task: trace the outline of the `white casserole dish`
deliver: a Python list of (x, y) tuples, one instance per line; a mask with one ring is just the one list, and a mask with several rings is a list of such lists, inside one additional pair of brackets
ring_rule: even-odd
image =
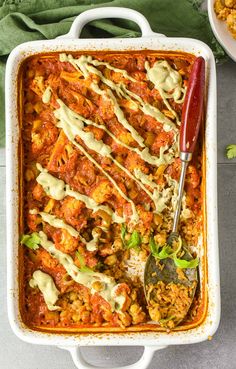
[[(195, 343), (203, 341), (214, 334), (218, 326), (220, 317), (220, 297), (219, 274), (218, 245), (217, 212), (216, 127), (216, 75), (214, 58), (210, 48), (200, 41), (186, 38), (167, 38), (163, 35), (152, 32), (147, 20), (139, 13), (133, 10), (124, 8), (100, 8), (87, 11), (78, 16), (73, 23), (69, 33), (54, 40), (28, 42), (18, 46), (13, 50), (8, 59), (6, 71), (6, 128), (7, 172), (6, 192), (7, 206), (7, 247), (8, 281), (7, 295), (9, 320), (13, 330), (18, 337), (29, 343), (59, 346), (71, 352), (75, 365), (79, 368), (95, 368), (85, 362), (81, 354), (80, 347), (89, 345), (93, 346), (139, 345), (146, 346), (142, 358), (136, 363), (124, 368), (147, 368), (155, 351), (170, 345)], [(18, 258), (18, 245), (19, 241), (18, 222), (19, 211), (18, 206), (18, 175), (19, 159), (18, 155), (19, 129), (17, 101), (17, 77), (20, 65), (26, 57), (39, 53), (56, 51), (95, 50), (139, 50), (143, 49), (181, 51), (203, 56), (207, 63), (207, 88), (205, 141), (206, 151), (206, 215), (207, 225), (206, 229), (207, 251), (207, 257), (210, 261), (207, 266), (208, 296), (207, 313), (203, 322), (196, 327), (188, 330), (169, 333), (161, 332), (152, 332), (84, 334), (76, 334), (70, 335), (66, 334), (44, 333), (32, 330), (25, 326), (21, 320), (19, 312), (19, 292), (18, 275), (19, 271)], [(125, 18), (135, 21), (139, 26), (142, 32), (142, 38), (124, 39), (78, 39), (82, 28), (86, 23), (99, 18), (114, 18), (114, 14), (118, 18)]]

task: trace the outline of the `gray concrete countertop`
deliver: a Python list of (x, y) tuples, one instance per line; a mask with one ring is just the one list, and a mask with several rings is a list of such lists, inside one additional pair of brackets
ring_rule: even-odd
[[(218, 170), (219, 222), (220, 257), (222, 314), (220, 326), (212, 341), (186, 346), (175, 346), (156, 352), (149, 369), (235, 369), (236, 365), (236, 351), (235, 347), (236, 333), (236, 241), (236, 159), (229, 161), (225, 158), (225, 146), (230, 143), (236, 142), (236, 63), (229, 62), (217, 68), (218, 90)], [(0, 197), (1, 201), (0, 214), (0, 237), (1, 241), (0, 256), (1, 264), (0, 275), (0, 369), (62, 369), (75, 368), (70, 357), (69, 353), (53, 347), (35, 346), (20, 341), (13, 333), (10, 328), (7, 317), (6, 298), (5, 221), (5, 172), (4, 151), (0, 151)], [(90, 363), (105, 367), (123, 365), (134, 362), (141, 356), (142, 347), (107, 347), (89, 348), (83, 348), (84, 356)]]

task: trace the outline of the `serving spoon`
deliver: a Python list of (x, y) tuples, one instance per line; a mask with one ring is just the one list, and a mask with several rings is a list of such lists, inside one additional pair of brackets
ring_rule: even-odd
[[(191, 160), (197, 141), (203, 113), (205, 81), (205, 61), (201, 56), (195, 59), (189, 79), (186, 95), (183, 106), (180, 133), (180, 148), (181, 170), (178, 192), (177, 202), (174, 216), (172, 232), (168, 238), (167, 243), (169, 246), (173, 246), (174, 241), (179, 242), (178, 226), (180, 217), (186, 172), (188, 164)], [(182, 285), (188, 287), (191, 292), (191, 303), (195, 294), (198, 278), (197, 267), (193, 268), (185, 268), (184, 273), (185, 277), (182, 278), (174, 262), (173, 258), (168, 257), (159, 261), (150, 253), (145, 266), (144, 277), (144, 289), (147, 302), (149, 305), (150, 295), (148, 292), (150, 285), (155, 285), (161, 280), (165, 285), (173, 283), (180, 286)], [(191, 254), (186, 248), (182, 247), (181, 250), (182, 259), (189, 261), (193, 259)], [(191, 304), (186, 309), (186, 313), (175, 325), (179, 324), (186, 315)]]

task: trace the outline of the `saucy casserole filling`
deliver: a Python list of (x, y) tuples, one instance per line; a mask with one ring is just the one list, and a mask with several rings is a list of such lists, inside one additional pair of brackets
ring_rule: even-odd
[[(131, 327), (151, 321), (143, 290), (143, 272), (146, 260), (153, 247), (164, 248), (170, 231), (177, 197), (180, 164), (178, 142), (181, 113), (189, 76), (195, 58), (192, 54), (142, 51), (125, 53), (66, 53), (35, 56), (27, 59), (22, 66), (21, 82), (23, 94), (22, 98), (23, 186), (23, 205), (24, 222), (21, 242), (23, 250), (22, 275), (22, 313), (25, 323), (32, 327), (52, 327), (56, 328), (75, 327)], [(196, 246), (202, 231), (202, 204), (201, 181), (202, 146), (200, 142), (188, 169), (183, 199), (180, 226), (180, 234), (187, 248), (196, 256), (199, 250)], [(170, 292), (160, 285), (164, 300), (169, 297), (171, 306), (181, 310), (181, 295), (175, 295), (175, 288)], [(199, 290), (183, 324), (193, 321), (199, 310), (200, 296)], [(155, 312), (165, 318), (165, 313), (156, 308)], [(184, 277), (184, 269), (180, 262), (179, 272)], [(188, 291), (183, 291), (183, 296), (187, 297)]]

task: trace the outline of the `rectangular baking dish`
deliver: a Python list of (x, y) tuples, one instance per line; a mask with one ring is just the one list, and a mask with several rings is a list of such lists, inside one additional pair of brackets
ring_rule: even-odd
[[(145, 345), (145, 351), (139, 362), (128, 367), (144, 368), (148, 366), (155, 351), (169, 345), (194, 343), (204, 341), (215, 333), (219, 323), (220, 315), (220, 296), (219, 273), (217, 211), (216, 122), (216, 76), (214, 56), (208, 46), (199, 41), (186, 38), (168, 38), (152, 31), (146, 19), (139, 13), (133, 10), (124, 8), (100, 8), (87, 11), (83, 13), (75, 19), (68, 34), (59, 37), (55, 40), (34, 41), (22, 44), (16, 47), (9, 56), (6, 71), (6, 134), (7, 168), (6, 194), (7, 204), (7, 246), (8, 280), (7, 293), (9, 321), (13, 330), (18, 337), (29, 343), (53, 345), (69, 350), (77, 367), (84, 368), (93, 368), (83, 361), (80, 350), (80, 346), (109, 345)], [(205, 141), (206, 209), (206, 244), (205, 251), (208, 262), (204, 271), (207, 284), (207, 311), (201, 324), (187, 330), (178, 330), (170, 333), (153, 331), (114, 333), (85, 333), (81, 334), (47, 333), (32, 330), (25, 326), (21, 319), (19, 311), (19, 266), (18, 255), (19, 233), (18, 227), (19, 211), (19, 195), (18, 190), (20, 182), (18, 171), (20, 165), (19, 144), (18, 95), (18, 74), (21, 63), (28, 57), (39, 53), (52, 52), (88, 50), (96, 51), (101, 50), (144, 50), (179, 51), (191, 53), (197, 56), (203, 56), (206, 62), (207, 70), (205, 136)], [(130, 19), (138, 24), (142, 32), (142, 37), (130, 39), (78, 39), (83, 26), (94, 19), (115, 17)], [(204, 272), (201, 267), (200, 274)]]

